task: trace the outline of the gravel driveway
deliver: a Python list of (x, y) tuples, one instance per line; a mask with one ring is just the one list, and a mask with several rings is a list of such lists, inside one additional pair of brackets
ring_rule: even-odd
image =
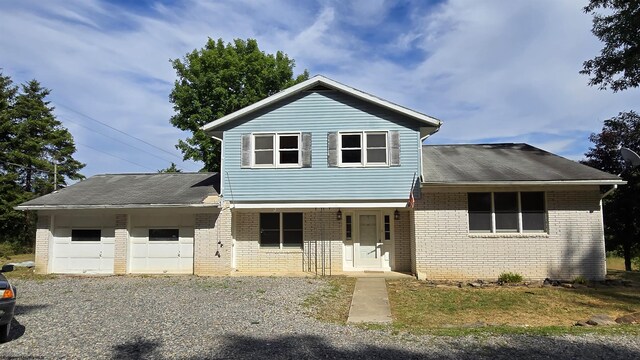
[(306, 316), (300, 304), (307, 295), (326, 285), (322, 280), (295, 278), (239, 277), (221, 278), (173, 277), (110, 277), (70, 278), (36, 281), (16, 281), (19, 299), (12, 331), (13, 341), (0, 346), (0, 357), (31, 358), (109, 358), (120, 359), (133, 358), (164, 359), (176, 358), (197, 359), (248, 359), (279, 358), (283, 359), (328, 358), (368, 359), (513, 358), (565, 359), (584, 358), (629, 359), (640, 358), (640, 338), (631, 336), (618, 337), (578, 336), (551, 337), (508, 336), (450, 338), (444, 337), (398, 335), (346, 326), (322, 323)]

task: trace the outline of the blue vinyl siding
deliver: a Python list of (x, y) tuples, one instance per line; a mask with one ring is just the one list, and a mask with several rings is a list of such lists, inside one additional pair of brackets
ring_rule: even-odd
[[(419, 175), (419, 126), (417, 122), (345, 95), (331, 91), (302, 93), (251, 116), (234, 122), (224, 131), (223, 196), (229, 201), (332, 201), (408, 199), (413, 174)], [(327, 167), (327, 134), (334, 131), (398, 130), (400, 137), (400, 167), (361, 168), (345, 168)], [(241, 168), (241, 134), (256, 132), (284, 132), (288, 131), (312, 132), (312, 164), (311, 168), (277, 169), (253, 169)]]

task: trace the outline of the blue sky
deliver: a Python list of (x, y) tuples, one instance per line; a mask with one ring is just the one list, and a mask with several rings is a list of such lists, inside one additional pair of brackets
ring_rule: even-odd
[[(168, 62), (204, 45), (208, 37), (216, 39), (255, 38), (266, 53), (281, 50), (297, 61), (296, 74), (308, 69), (311, 75), (320, 74), (443, 120), (442, 130), (427, 141), (431, 143), (525, 142), (573, 159), (581, 159), (589, 145), (588, 134), (601, 130), (603, 120), (635, 107), (639, 93), (637, 89), (614, 94), (587, 86), (588, 77), (578, 74), (583, 61), (597, 55), (602, 44), (590, 33), (591, 17), (581, 11), (586, 1), (560, 0), (505, 1), (501, 0), (395, 1), (373, 0), (347, 1), (252, 1), (232, 0), (226, 1), (24, 0), (0, 2), (0, 67), (18, 83), (34, 78), (52, 90), (51, 99), (59, 119), (72, 133), (78, 145), (77, 158), (87, 164), (84, 174), (156, 171), (174, 161), (185, 171), (199, 170), (201, 164), (181, 161), (181, 155), (174, 147), (178, 139), (188, 136), (168, 123), (173, 112), (168, 96), (176, 75)], [(93, 120), (143, 139), (146, 143), (128, 137)]]

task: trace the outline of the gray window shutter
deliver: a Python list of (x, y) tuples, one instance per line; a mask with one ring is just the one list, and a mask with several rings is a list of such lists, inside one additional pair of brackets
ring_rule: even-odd
[(241, 147), (242, 145), (241, 152), (242, 155), (241, 160), (241, 168), (251, 168), (251, 162), (252, 138), (251, 134), (242, 134)]
[(337, 167), (338, 165), (338, 159), (337, 138), (338, 134), (335, 132), (331, 132), (327, 134), (328, 154), (328, 167)]
[(389, 131), (389, 137), (390, 159), (390, 166), (400, 166), (400, 140), (399, 131)]
[(303, 133), (302, 134), (301, 142), (302, 146), (301, 152), (302, 158), (302, 168), (310, 168), (312, 161), (312, 134), (307, 132)]

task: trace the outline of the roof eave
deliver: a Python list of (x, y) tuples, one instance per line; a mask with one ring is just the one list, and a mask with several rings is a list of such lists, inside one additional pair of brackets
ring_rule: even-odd
[(15, 207), (14, 209), (23, 211), (30, 210), (70, 210), (93, 209), (137, 209), (160, 208), (216, 208), (221, 206), (217, 203), (202, 203), (200, 204), (136, 204), (114, 205), (20, 205)]
[(427, 186), (441, 187), (466, 186), (470, 187), (477, 186), (515, 186), (519, 185), (524, 186), (534, 186), (557, 185), (624, 185), (628, 183), (623, 180), (618, 180), (613, 179), (609, 180), (548, 180), (526, 181), (477, 181), (455, 182), (435, 182), (423, 181), (420, 185)]
[(388, 109), (422, 122), (431, 126), (438, 127), (442, 125), (442, 121), (438, 119), (401, 106), (376, 97), (367, 93), (350, 87), (322, 76), (316, 76), (312, 78), (281, 91), (271, 96), (202, 126), (200, 129), (208, 133), (217, 128), (241, 117), (261, 109), (283, 99), (305, 90), (321, 84), (351, 95), (365, 101), (377, 104)]

